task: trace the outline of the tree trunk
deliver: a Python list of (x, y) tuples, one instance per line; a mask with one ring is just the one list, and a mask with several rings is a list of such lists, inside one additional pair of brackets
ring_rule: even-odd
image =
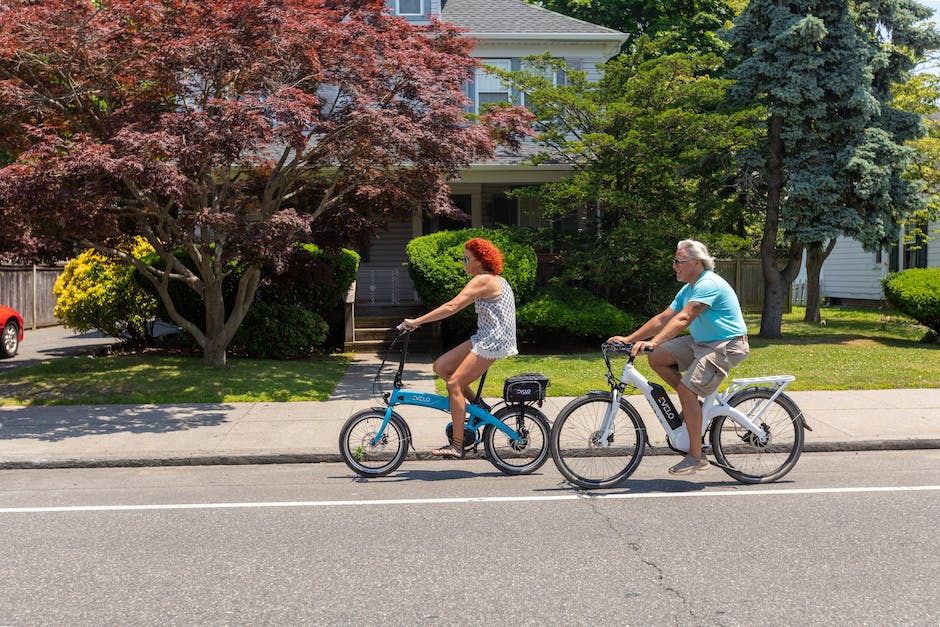
[(203, 361), (206, 365), (217, 367), (225, 366), (227, 361), (227, 348), (244, 319), (253, 300), (260, 280), (260, 268), (256, 266), (249, 266), (240, 277), (238, 289), (228, 319), (225, 318), (225, 305), (221, 279), (216, 278), (215, 272), (205, 290), (206, 330), (204, 342), (202, 346), (204, 354)]
[(780, 213), (782, 192), (785, 181), (783, 166), (784, 147), (782, 137), (782, 116), (772, 114), (768, 123), (768, 148), (767, 193), (766, 218), (760, 247), (762, 271), (764, 282), (764, 298), (759, 336), (763, 338), (773, 339), (782, 338), (782, 316), (785, 308), (789, 285), (798, 273), (802, 254), (802, 245), (796, 242), (791, 242), (786, 263), (781, 270), (778, 265), (775, 253), (780, 224)]
[(833, 249), (836, 242), (835, 237), (828, 242), (826, 248), (822, 247), (821, 243), (814, 243), (807, 246), (806, 266), (807, 278), (806, 307), (804, 322), (820, 323), (821, 291), (820, 283), (821, 269), (823, 264)]
[(205, 337), (200, 343), (203, 350), (203, 360), (204, 364), (215, 367), (222, 367), (226, 365), (227, 356), (226, 351), (230, 338), (225, 338), (225, 305), (221, 278), (213, 276), (208, 277), (204, 276), (205, 290), (204, 304), (205, 308)]
[[(229, 317), (225, 318), (226, 305), (222, 286), (223, 278), (221, 272), (212, 262), (196, 253), (192, 254), (201, 276), (191, 273), (179, 262), (174, 263), (172, 253), (165, 257), (169, 260), (161, 270), (135, 259), (131, 262), (151, 283), (159, 295), (171, 320), (192, 336), (203, 351), (203, 363), (215, 367), (224, 367), (227, 361), (227, 348), (242, 322), (254, 298), (260, 279), (260, 267), (253, 265), (247, 267), (240, 278), (237, 292)], [(169, 280), (183, 280), (203, 301), (206, 312), (203, 327), (183, 317), (173, 303), (168, 287)], [(177, 273), (175, 279), (169, 278), (175, 267)]]

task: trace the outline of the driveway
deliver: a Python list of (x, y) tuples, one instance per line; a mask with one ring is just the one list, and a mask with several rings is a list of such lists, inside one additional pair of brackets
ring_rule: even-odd
[(27, 329), (23, 340), (20, 345), (18, 354), (12, 358), (0, 359), (0, 373), (19, 367), (33, 365), (51, 359), (98, 352), (110, 345), (119, 342), (115, 338), (104, 335), (97, 331), (79, 333), (62, 326), (54, 326), (35, 329)]

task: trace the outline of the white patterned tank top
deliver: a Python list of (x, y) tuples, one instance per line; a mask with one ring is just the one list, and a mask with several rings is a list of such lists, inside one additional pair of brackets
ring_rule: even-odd
[(472, 347), (472, 352), (486, 359), (498, 359), (518, 354), (516, 342), (516, 316), (514, 294), (509, 284), (503, 277), (499, 277), (502, 287), (500, 295), (490, 299), (475, 299), (475, 308), (478, 318), (478, 332), (471, 337)]

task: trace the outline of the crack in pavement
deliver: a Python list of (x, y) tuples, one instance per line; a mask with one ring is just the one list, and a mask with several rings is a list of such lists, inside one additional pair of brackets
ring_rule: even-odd
[[(666, 576), (662, 567), (654, 561), (647, 558), (643, 555), (641, 544), (625, 536), (619, 526), (615, 525), (610, 515), (606, 514), (599, 506), (601, 499), (579, 489), (576, 493), (579, 501), (585, 502), (590, 508), (604, 523), (609, 530), (611, 535), (618, 538), (619, 542), (627, 546), (636, 556), (638, 560), (654, 572), (654, 579), (662, 590), (678, 599), (693, 622), (697, 619), (696, 615), (688, 600), (681, 591), (667, 584)], [(572, 487), (565, 482), (560, 482), (558, 486)], [(679, 624), (678, 615), (675, 622)]]

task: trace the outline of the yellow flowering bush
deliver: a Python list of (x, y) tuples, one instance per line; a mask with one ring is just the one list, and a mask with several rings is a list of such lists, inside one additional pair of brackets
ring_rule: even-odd
[[(57, 298), (54, 314), (63, 325), (80, 332), (97, 329), (105, 334), (144, 345), (152, 338), (152, 323), (157, 310), (157, 301), (138, 284), (132, 267), (93, 249), (88, 249), (67, 263), (53, 290)], [(143, 238), (133, 238), (117, 247), (139, 258), (154, 251)]]

